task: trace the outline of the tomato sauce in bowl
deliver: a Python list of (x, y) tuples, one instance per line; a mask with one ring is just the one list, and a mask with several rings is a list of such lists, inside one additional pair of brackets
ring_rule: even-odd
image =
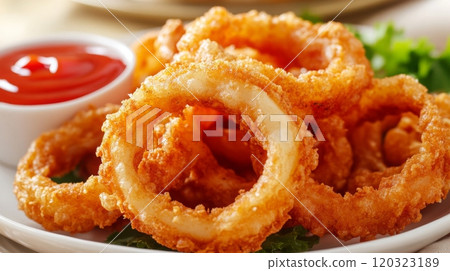
[(0, 102), (19, 105), (36, 105), (56, 103), (67, 101), (81, 97), (97, 90), (111, 82), (123, 72), (126, 66), (121, 60), (110, 56), (110, 49), (98, 45), (76, 44), (59, 44), (55, 45), (43, 45), (10, 52), (4, 55), (0, 55)]
[(120, 41), (97, 35), (82, 33), (61, 33), (53, 36), (42, 37), (1, 48), (0, 49), (0, 164), (15, 167), (34, 139), (44, 132), (54, 129), (71, 118), (78, 112), (93, 106), (100, 107), (110, 103), (118, 104), (134, 91), (133, 74), (135, 67), (135, 56), (132, 50)]

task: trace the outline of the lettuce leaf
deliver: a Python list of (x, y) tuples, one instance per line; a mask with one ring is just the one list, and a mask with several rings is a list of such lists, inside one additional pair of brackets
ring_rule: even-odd
[(127, 226), (122, 232), (115, 232), (108, 236), (106, 242), (111, 244), (131, 247), (151, 249), (161, 250), (168, 251), (172, 251), (168, 248), (163, 246), (158, 243), (149, 235), (140, 232), (136, 230), (131, 228), (131, 226)]
[(301, 226), (297, 226), (295, 227), (282, 229), (280, 232), (272, 234), (262, 243), (262, 249), (257, 252), (264, 253), (285, 253), (302, 252), (309, 251), (314, 245), (319, 243), (319, 237), (312, 235), (308, 235), (308, 231)]
[(85, 180), (81, 175), (80, 169), (78, 165), (77, 167), (64, 175), (55, 177), (51, 177), (51, 180), (56, 183), (58, 184), (67, 183), (76, 183), (85, 181)]
[(423, 38), (416, 40), (406, 38), (403, 31), (396, 28), (393, 23), (384, 23), (375, 25), (374, 32), (349, 26), (349, 27), (362, 42), (366, 51), (366, 56), (370, 61), (376, 77), (382, 77), (391, 76), (399, 74), (407, 74), (416, 78), (432, 92), (440, 91), (445, 92), (450, 92), (450, 39), (448, 40), (445, 51), (438, 55), (436, 54), (434, 45), (427, 39)]
[[(262, 253), (275, 253), (298, 252), (302, 252), (310, 250), (313, 246), (319, 242), (319, 237), (311, 235), (308, 235), (308, 231), (301, 226), (297, 226), (292, 228), (283, 229), (279, 232), (271, 235), (263, 242), (262, 249), (257, 252)], [(149, 235), (137, 231), (128, 226), (122, 233), (115, 232), (108, 236), (106, 242), (111, 244), (131, 247), (151, 249), (170, 251), (170, 249), (159, 244)]]

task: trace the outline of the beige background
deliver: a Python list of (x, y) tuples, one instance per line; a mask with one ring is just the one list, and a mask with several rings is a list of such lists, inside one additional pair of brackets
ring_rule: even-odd
[[(26, 39), (60, 32), (77, 31), (94, 33), (116, 38), (123, 38), (130, 35), (107, 11), (84, 6), (68, 0), (0, 0), (0, 47)], [(414, 37), (427, 36), (441, 49), (444, 45), (446, 40), (450, 33), (450, 0), (412, 0), (410, 1), (390, 1), (393, 3), (380, 7), (349, 14), (345, 12), (336, 20), (340, 21), (371, 25), (375, 22), (384, 21), (394, 21), (399, 26), (405, 28), (407, 36)], [(147, 19), (128, 17), (118, 13), (119, 18), (131, 31), (136, 32), (163, 25), (161, 21), (153, 21), (151, 17)]]

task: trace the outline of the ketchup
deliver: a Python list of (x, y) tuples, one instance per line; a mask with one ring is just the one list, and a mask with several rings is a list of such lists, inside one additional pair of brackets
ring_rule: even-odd
[(125, 68), (125, 64), (121, 60), (108, 56), (108, 49), (97, 45), (67, 44), (60, 45), (49, 45), (19, 50), (0, 56), (0, 102), (21, 105), (33, 105), (57, 103), (74, 99), (90, 93), (108, 84), (121, 74)]

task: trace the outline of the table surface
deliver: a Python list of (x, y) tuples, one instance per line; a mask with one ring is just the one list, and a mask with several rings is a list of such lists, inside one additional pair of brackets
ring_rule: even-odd
[[(128, 30), (134, 33), (139, 33), (149, 28), (162, 26), (163, 22), (159, 21), (146, 20), (118, 15), (119, 19), (129, 30), (125, 29), (107, 10), (90, 8), (68, 0), (0, 0), (0, 48), (27, 39), (69, 31), (93, 33), (115, 38), (123, 39), (131, 36)], [(415, 0), (413, 1), (394, 1), (390, 4), (368, 10), (348, 14), (344, 12), (336, 21), (367, 25), (371, 25), (377, 22), (393, 21), (398, 26), (404, 29), (407, 36), (414, 38), (427, 37), (435, 44), (438, 50), (442, 50), (447, 40), (450, 36), (450, 17), (447, 13), (450, 9), (450, 0)], [(0, 252), (30, 252), (26, 248), (14, 245), (12, 241), (0, 236)], [(450, 238), (448, 235), (446, 239), (425, 249), (428, 252), (433, 251), (450, 252)]]
[[(122, 38), (131, 34), (106, 10), (95, 9), (67, 0), (0, 0), (0, 47), (31, 38), (63, 32), (72, 31), (93, 33), (116, 38)], [(352, 13), (343, 12), (336, 20), (339, 21), (370, 25), (376, 22), (385, 21), (393, 21), (400, 27), (404, 28), (407, 35), (411, 37), (418, 37), (427, 36), (441, 50), (444, 46), (447, 38), (450, 34), (450, 17), (447, 12), (450, 8), (450, 0), (427, 0), (401, 1), (397, 0), (388, 5)], [(118, 14), (120, 21), (132, 32), (139, 32), (149, 28), (161, 26), (163, 22), (150, 19), (135, 18)]]

